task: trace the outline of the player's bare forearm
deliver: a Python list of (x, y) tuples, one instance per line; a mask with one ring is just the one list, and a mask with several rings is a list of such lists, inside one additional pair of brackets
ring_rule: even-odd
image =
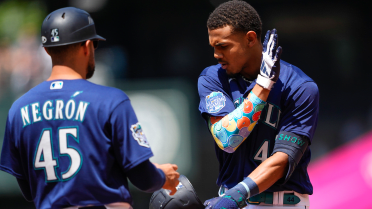
[(281, 178), (285, 175), (288, 168), (288, 155), (282, 152), (276, 152), (276, 153), (261, 163), (248, 177), (249, 177), (257, 184), (260, 193), (266, 190), (270, 187)]
[(249, 135), (257, 123), (260, 117), (262, 109), (264, 108), (265, 102), (270, 92), (270, 90), (264, 88), (257, 84), (256, 84), (252, 91), (240, 106), (239, 106), (233, 111), (227, 115), (223, 117), (209, 117), (209, 127), (212, 135), (219, 148), (229, 153), (234, 152), (240, 145)]
[[(263, 101), (266, 101), (269, 95), (270, 91), (269, 89), (266, 89), (259, 85), (257, 83), (252, 90), (252, 94), (253, 93), (259, 98)], [(249, 99), (251, 92), (248, 96), (248, 100)]]

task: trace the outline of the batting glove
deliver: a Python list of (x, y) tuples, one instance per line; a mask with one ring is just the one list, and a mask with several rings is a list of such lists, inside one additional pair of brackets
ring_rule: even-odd
[(263, 87), (263, 88), (268, 89), (270, 90), (274, 84), (278, 79), (280, 72), (280, 59), (282, 51), (282, 48), (279, 46), (278, 48), (278, 37), (276, 29), (272, 29), (274, 30), (268, 30), (265, 36), (265, 39), (263, 44), (262, 61), (260, 69), (260, 73), (257, 78), (256, 83)]
[(236, 201), (229, 196), (223, 195), (225, 196), (220, 197), (217, 202), (212, 206), (214, 207), (207, 207), (205, 208), (220, 209), (238, 209), (240, 208)]
[(215, 204), (222, 198), (220, 197), (217, 197), (209, 199), (204, 202), (204, 206), (206, 206), (205, 209), (212, 209)]
[(231, 198), (231, 196), (225, 196), (224, 194), (224, 196), (212, 198), (213, 199), (209, 199), (204, 202), (205, 209), (238, 209), (240, 208), (236, 202), (236, 201)]

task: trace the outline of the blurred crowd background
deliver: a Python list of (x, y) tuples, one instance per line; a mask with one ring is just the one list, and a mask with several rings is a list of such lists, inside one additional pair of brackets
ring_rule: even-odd
[[(217, 195), (217, 187), (215, 183), (218, 171), (218, 165), (215, 158), (213, 141), (198, 111), (197, 79), (202, 70), (206, 67), (217, 63), (213, 56), (213, 48), (209, 46), (206, 22), (209, 15), (223, 0), (141, 0), (133, 1), (93, 0), (48, 1), (44, 0), (9, 0), (0, 2), (0, 149), (2, 144), (7, 113), (12, 103), (20, 96), (47, 78), (51, 71), (51, 61), (41, 45), (40, 29), (42, 22), (47, 14), (62, 7), (73, 6), (88, 11), (94, 19), (98, 34), (106, 38), (107, 42), (101, 42), (96, 52), (96, 71), (91, 81), (99, 84), (117, 87), (128, 93), (139, 119), (142, 123), (155, 155), (151, 161), (161, 163), (170, 162), (179, 164), (180, 172), (188, 176), (202, 201)], [(339, 147), (357, 143), (358, 138), (372, 129), (372, 100), (370, 96), (372, 71), (370, 62), (372, 53), (371, 28), (372, 17), (369, 12), (372, 7), (370, 1), (346, 1), (324, 0), (303, 1), (265, 0), (247, 0), (259, 13), (263, 24), (263, 31), (274, 28), (278, 30), (280, 44), (283, 48), (282, 59), (300, 68), (317, 83), (320, 91), (320, 116), (317, 130), (311, 146), (313, 163), (320, 160)], [(0, 208), (34, 208), (33, 204), (24, 200), (14, 178), (6, 173), (0, 171)], [(132, 193), (135, 201), (134, 208), (148, 208), (148, 202), (151, 195), (140, 192), (132, 186)], [(144, 100), (154, 103), (151, 107), (145, 105)]]

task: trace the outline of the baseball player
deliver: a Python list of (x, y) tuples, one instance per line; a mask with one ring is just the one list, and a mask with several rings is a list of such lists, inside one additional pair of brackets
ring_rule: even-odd
[(314, 81), (298, 68), (279, 59), (283, 50), (278, 45), (278, 36), (275, 29), (267, 32), (262, 46), (261, 41), (262, 24), (259, 16), (253, 7), (243, 1), (230, 1), (222, 4), (211, 13), (207, 22), (210, 45), (214, 48), (214, 55), (219, 64), (205, 68), (200, 75), (198, 82), (198, 90), (200, 98), (199, 109), (208, 126), (215, 143), (216, 155), (220, 165), (217, 183), (220, 187), (219, 197), (208, 200), (204, 203), (207, 208), (229, 209), (236, 208), (293, 208), (309, 208), (309, 196), (314, 192), (307, 171), (311, 155), (310, 146), (317, 125), (319, 96), (318, 88)]
[(97, 85), (87, 81), (93, 75), (95, 66), (94, 55), (98, 42), (106, 40), (97, 34), (93, 20), (87, 12), (71, 7), (57, 10), (48, 15), (43, 22), (41, 32), (43, 46), (52, 59), (53, 67), (49, 79), (35, 87), (14, 102), (8, 114), (0, 164), (0, 169), (16, 177), (23, 194), (28, 201), (33, 201), (37, 209), (62, 208), (76, 209), (83, 207), (126, 209), (131, 208), (132, 200), (128, 187), (127, 177), (137, 187), (146, 192), (153, 192), (161, 188), (170, 190), (174, 193), (178, 184), (177, 166), (172, 164), (154, 165), (148, 160), (153, 154), (142, 128), (136, 117), (129, 99), (125, 93), (118, 89)]

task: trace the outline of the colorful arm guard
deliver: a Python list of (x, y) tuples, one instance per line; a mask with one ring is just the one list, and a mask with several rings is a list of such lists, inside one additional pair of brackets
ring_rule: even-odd
[(260, 100), (252, 91), (244, 102), (233, 111), (227, 115), (223, 117), (209, 117), (209, 125), (211, 133), (213, 137), (219, 148), (229, 153), (233, 153), (249, 135), (253, 129), (260, 117), (262, 110), (267, 102)]

